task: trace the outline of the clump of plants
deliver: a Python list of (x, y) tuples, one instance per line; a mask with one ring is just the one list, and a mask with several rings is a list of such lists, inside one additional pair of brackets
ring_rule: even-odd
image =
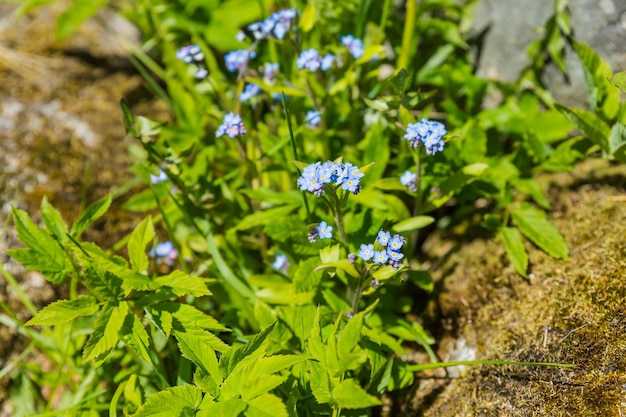
[[(26, 267), (38, 270), (54, 285), (69, 281), (70, 297), (48, 305), (25, 324), (5, 314), (51, 362), (53, 372), (36, 371), (23, 356), (12, 391), (19, 414), (55, 415), (52, 409), (71, 415), (297, 416), (320, 415), (371, 415), (385, 393), (411, 385), (415, 371), (447, 364), (439, 362), (431, 346), (436, 342), (408, 313), (418, 310), (411, 293), (432, 291), (433, 281), (417, 260), (424, 234), (472, 216), (502, 240), (516, 272), (525, 277), (528, 267), (525, 238), (556, 258), (568, 258), (567, 246), (544, 212), (550, 207), (533, 175), (542, 170), (565, 170), (599, 146), (619, 159), (623, 145), (622, 135), (605, 143), (581, 128), (589, 138), (569, 137), (573, 120), (579, 127), (592, 117), (579, 111), (556, 106), (530, 70), (513, 86), (490, 82), (474, 75), (467, 30), (473, 3), (411, 2), (399, 9), (390, 2), (300, 2), (293, 9), (235, 1), (182, 3), (144, 0), (127, 13), (144, 33), (144, 47), (132, 57), (151, 87), (168, 105), (175, 123), (166, 124), (133, 114), (122, 100), (123, 120), (129, 135), (138, 140), (130, 150), (136, 174), (145, 181), (146, 189), (130, 197), (125, 208), (147, 213), (145, 219), (116, 248), (104, 249), (80, 239), (83, 231), (109, 208), (111, 195), (93, 204), (70, 226), (45, 199), (41, 207), (43, 230), (17, 207), (13, 212), (15, 227), (26, 248), (12, 249), (9, 254)], [(425, 350), (433, 363), (415, 364), (402, 360), (408, 346)], [(484, 97), (495, 89), (505, 97), (499, 107), (483, 109)], [(552, 31), (535, 53), (559, 54)], [(624, 106), (618, 106), (602, 123), (612, 123)], [(613, 99), (598, 97), (598, 109)], [(607, 83), (606, 97), (616, 94)], [(554, 16), (566, 13), (559, 5)]]

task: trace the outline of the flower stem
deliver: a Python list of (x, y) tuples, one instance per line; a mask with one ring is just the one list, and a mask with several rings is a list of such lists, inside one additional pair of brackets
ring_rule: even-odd
[(363, 284), (369, 270), (365, 267), (362, 271), (362, 272), (358, 280), (357, 286), (354, 293), (352, 303), (352, 311), (353, 315), (358, 313), (358, 309), (359, 303), (362, 293), (363, 288)]

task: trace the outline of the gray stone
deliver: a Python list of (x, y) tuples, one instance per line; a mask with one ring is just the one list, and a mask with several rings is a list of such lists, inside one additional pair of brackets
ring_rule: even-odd
[[(542, 28), (553, 13), (554, 9), (553, 2), (548, 0), (482, 0), (476, 8), (474, 28), (478, 31), (487, 30), (478, 64), (478, 74), (487, 78), (510, 82), (515, 81), (523, 69), (530, 63), (525, 49), (533, 41), (540, 38)], [(615, 72), (626, 69), (626, 0), (569, 0), (568, 5), (574, 37), (580, 42), (588, 44), (605, 60), (609, 63)], [(582, 68), (575, 52), (568, 45), (566, 56), (566, 62), (569, 80), (566, 80), (553, 63), (546, 71), (544, 81), (559, 102), (572, 106), (581, 107), (587, 106), (586, 90)]]

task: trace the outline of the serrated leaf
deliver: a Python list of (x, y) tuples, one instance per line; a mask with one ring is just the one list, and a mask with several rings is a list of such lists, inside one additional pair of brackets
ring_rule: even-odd
[(611, 133), (610, 129), (605, 122), (593, 113), (579, 109), (572, 109), (555, 103), (555, 107), (565, 115), (570, 121), (576, 125), (585, 136), (601, 147), (605, 152), (609, 152), (609, 148), (608, 139)]
[(616, 122), (611, 129), (611, 133), (609, 139), (609, 146), (610, 154), (617, 160), (621, 162), (626, 162), (626, 126), (619, 122)]
[(568, 248), (563, 238), (558, 230), (553, 224), (548, 221), (544, 212), (526, 205), (511, 212), (511, 216), (521, 232), (534, 243), (548, 254), (556, 258), (568, 259)]
[(108, 271), (103, 271), (93, 267), (86, 267), (84, 270), (85, 282), (85, 286), (93, 293), (97, 296), (108, 301), (122, 300), (124, 296), (122, 288), (122, 280), (114, 274)]
[(72, 226), (70, 233), (72, 237), (78, 239), (82, 234), (92, 223), (103, 215), (108, 209), (112, 201), (112, 197), (110, 194), (95, 202), (87, 208), (83, 214), (76, 220)]
[(40, 210), (41, 210), (42, 219), (48, 230), (59, 242), (63, 242), (67, 240), (68, 228), (61, 215), (47, 200), (45, 196), (42, 201)]
[(224, 353), (220, 362), (220, 367), (226, 375), (230, 374), (239, 362), (249, 356), (258, 357), (262, 357), (265, 353), (269, 341), (267, 338), (272, 331), (276, 323), (274, 322), (252, 338), (249, 342), (242, 346), (232, 347), (225, 352)]
[(206, 339), (200, 337), (196, 334), (185, 332), (177, 332), (175, 334), (181, 354), (191, 361), (210, 377), (214, 389), (220, 386), (223, 380), (223, 375), (219, 367), (215, 352), (210, 345), (206, 343)]
[(626, 71), (622, 71), (614, 74), (611, 80), (610, 79), (611, 84), (612, 84), (623, 92), (626, 93)]
[(151, 216), (148, 216), (134, 229), (130, 237), (127, 245), (131, 266), (135, 271), (140, 272), (147, 270), (149, 262), (146, 252), (146, 246), (151, 243), (155, 235), (154, 228)]
[(159, 366), (153, 362), (149, 352), (150, 338), (139, 318), (133, 314), (129, 314), (120, 332), (120, 339), (138, 355), (141, 358), (148, 363), (151, 363), (155, 368)]
[(153, 281), (163, 287), (169, 287), (175, 295), (182, 296), (190, 294), (196, 297), (204, 296), (212, 294), (206, 286), (205, 280), (197, 276), (189, 275), (179, 270), (177, 270), (165, 276), (158, 277)]
[(289, 417), (289, 414), (285, 405), (277, 396), (270, 394), (266, 394), (248, 401), (248, 408), (244, 414), (248, 417)]
[(201, 409), (196, 413), (196, 417), (238, 417), (247, 408), (248, 404), (241, 399), (231, 399), (214, 403), (203, 404)]
[(73, 300), (63, 300), (57, 301), (45, 307), (34, 317), (25, 324), (26, 326), (41, 325), (56, 325), (65, 323), (81, 316), (90, 316), (96, 313), (99, 308), (97, 301), (94, 297), (87, 295), (82, 295)]
[(340, 358), (351, 353), (358, 344), (361, 337), (361, 332), (363, 325), (363, 319), (364, 321), (363, 313), (359, 313), (349, 320), (341, 331), (337, 344), (337, 353)]
[(524, 277), (527, 277), (528, 257), (521, 234), (519, 232), (516, 228), (508, 227), (501, 228), (501, 235), (503, 239), (508, 257), (515, 269), (517, 273)]
[(422, 216), (417, 216), (401, 221), (397, 223), (392, 227), (393, 231), (398, 232), (404, 232), (416, 230), (423, 228), (433, 223), (436, 220), (430, 216), (420, 215)]
[(179, 386), (167, 388), (158, 392), (147, 399), (146, 403), (132, 416), (134, 417), (160, 417), (187, 416), (199, 407), (202, 402), (202, 391), (198, 388), (192, 385), (187, 384)]
[(328, 403), (332, 400), (331, 389), (331, 383), (330, 378), (325, 368), (319, 363), (312, 360), (309, 364), (309, 371), (310, 375), (309, 382), (311, 390), (316, 400), (320, 404), (324, 404)]
[(367, 408), (377, 406), (382, 404), (379, 399), (369, 394), (353, 379), (345, 379), (332, 390), (332, 396), (337, 406), (346, 409), (356, 409)]
[(116, 345), (119, 340), (119, 332), (123, 325), (125, 318), (129, 311), (128, 303), (121, 301), (118, 305), (106, 304), (101, 311), (95, 322), (93, 331), (83, 350), (83, 362), (86, 362), (111, 350)]
[(157, 314), (161, 311), (166, 311), (172, 314), (173, 317), (181, 323), (184, 328), (195, 328), (214, 331), (224, 332), (228, 332), (231, 330), (221, 324), (213, 317), (188, 304), (185, 304), (173, 302), (163, 302), (151, 307), (150, 311)]

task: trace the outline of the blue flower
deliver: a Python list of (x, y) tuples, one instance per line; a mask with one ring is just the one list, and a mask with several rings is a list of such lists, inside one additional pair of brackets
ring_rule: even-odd
[(328, 225), (327, 224), (326, 222), (322, 221), (317, 228), (317, 230), (321, 239), (326, 239), (324, 238), (331, 239), (332, 237), (332, 233), (333, 227)]
[(196, 73), (194, 74), (194, 78), (197, 79), (202, 79), (206, 78), (208, 74), (208, 70), (206, 68), (202, 67), (198, 67)]
[(374, 245), (372, 244), (361, 244), (360, 247), (360, 251), (358, 252), (358, 256), (365, 261), (367, 261), (371, 259), (374, 255)]
[(378, 264), (384, 264), (388, 261), (389, 257), (389, 256), (386, 251), (375, 251), (373, 257), (374, 262)]
[(216, 132), (216, 137), (220, 137), (226, 135), (232, 138), (246, 133), (246, 129), (239, 114), (229, 113), (224, 116), (222, 124), (218, 128)]
[(274, 80), (279, 69), (279, 64), (277, 63), (266, 63), (264, 67), (264, 75), (267, 80), (272, 81)]
[(272, 269), (273, 268), (280, 271), (284, 273), (286, 273), (290, 263), (287, 257), (283, 254), (278, 254), (275, 259), (272, 265)]
[(425, 148), (428, 155), (432, 155), (443, 150), (444, 146), (443, 136), (447, 133), (445, 126), (440, 122), (423, 119), (419, 123), (409, 124), (408, 123), (404, 138), (408, 140), (413, 148), (417, 148), (421, 142)]
[(351, 35), (346, 35), (341, 38), (341, 43), (348, 49), (350, 54), (356, 59), (362, 57), (364, 53), (364, 45), (362, 40)]
[(251, 83), (246, 85), (243, 92), (240, 95), (240, 101), (243, 102), (247, 102), (247, 101), (261, 92), (261, 88), (256, 84)]
[(306, 167), (297, 181), (299, 188), (304, 191), (309, 191), (320, 197), (324, 193), (323, 188), (324, 184), (334, 184), (338, 187), (356, 194), (360, 191), (360, 180), (364, 174), (360, 172), (359, 168), (349, 163), (337, 163), (328, 161), (324, 163), (317, 162)]
[(317, 50), (313, 48), (307, 49), (309, 50), (302, 51), (297, 59), (297, 66), (299, 70), (303, 69), (307, 69), (312, 72), (316, 71), (320, 68), (322, 60)]
[(335, 56), (331, 54), (327, 54), (322, 58), (320, 67), (322, 71), (326, 71), (332, 68), (333, 65), (335, 61)]
[(396, 252), (400, 250), (403, 246), (405, 242), (405, 239), (401, 236), (397, 234), (396, 233), (388, 242), (388, 247), (387, 245), (388, 250), (394, 251)]
[(155, 184), (163, 182), (168, 180), (168, 177), (166, 173), (161, 169), (160, 169), (157, 175), (150, 174), (150, 180), (151, 184)]
[(409, 170), (408, 170), (404, 172), (404, 173), (400, 178), (400, 182), (405, 186), (411, 191), (413, 192), (417, 191), (416, 184), (417, 179), (417, 175)]
[(171, 266), (174, 262), (178, 255), (178, 253), (171, 241), (166, 241), (157, 244), (155, 248), (151, 249), (150, 256), (156, 258), (160, 263), (161, 261)]
[(319, 111), (311, 110), (310, 110), (306, 113), (305, 118), (306, 122), (307, 120), (307, 126), (310, 127), (317, 127), (321, 121), (321, 116)]
[(387, 250), (387, 254), (389, 257), (390, 261), (392, 261), (396, 262), (404, 258), (404, 255), (400, 252), (399, 252), (392, 250), (388, 247)]
[(255, 22), (249, 25), (248, 28), (252, 33), (255, 39), (259, 40), (266, 38), (274, 37), (282, 40), (291, 28), (293, 21), (297, 15), (296, 10), (294, 9), (286, 9), (274, 13), (263, 21)]
[(187, 63), (201, 63), (204, 59), (204, 55), (198, 45), (188, 45), (180, 48), (176, 53), (176, 58), (181, 60)]
[(224, 58), (226, 67), (229, 72), (233, 72), (241, 70), (246, 67), (248, 61), (256, 56), (256, 54), (254, 51), (250, 51), (246, 49), (237, 50), (227, 53)]
[(390, 238), (391, 240), (390, 232), (386, 232), (382, 230), (380, 230), (377, 237), (376, 241), (380, 244), (385, 247), (388, 245)]

